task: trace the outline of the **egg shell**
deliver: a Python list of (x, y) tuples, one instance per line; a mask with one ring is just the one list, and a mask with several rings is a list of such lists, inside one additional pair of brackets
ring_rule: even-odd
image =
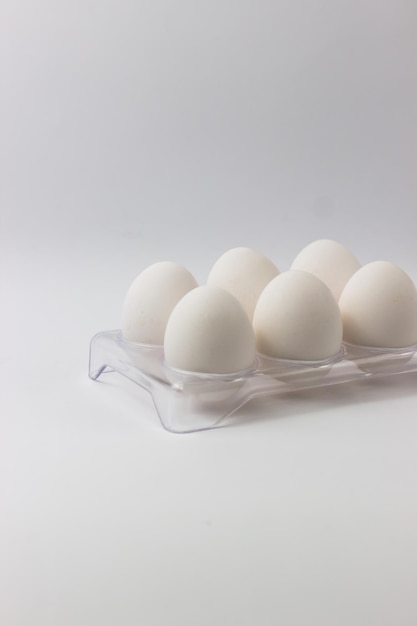
[(318, 277), (328, 286), (336, 300), (338, 300), (346, 283), (350, 278), (361, 266), (361, 264), (351, 251), (342, 244), (336, 241), (328, 239), (323, 239), (312, 242), (300, 251), (292, 263), (291, 268), (306, 271)]
[(256, 307), (253, 320), (258, 352), (277, 358), (284, 359), (317, 361), (334, 356), (340, 351), (342, 339), (342, 324), (340, 312), (337, 303), (328, 287), (314, 275), (298, 270), (290, 270), (280, 274), (269, 283), (261, 294)]
[(163, 345), (166, 324), (173, 309), (180, 299), (188, 292), (198, 286), (197, 281), (185, 267), (174, 262), (162, 261), (151, 265), (139, 274), (132, 283), (125, 297), (122, 313), (122, 334), (127, 341), (156, 345)]
[(260, 294), (268, 283), (279, 274), (279, 270), (272, 261), (260, 253), (248, 247), (237, 247), (226, 252), (216, 261), (211, 270), (207, 280), (207, 285), (220, 287), (232, 294), (244, 308), (250, 319), (252, 319), (256, 304)]
[(375, 261), (364, 266), (355, 273), (347, 283), (339, 301), (344, 327), (344, 340), (352, 344), (367, 346), (391, 348), (401, 348), (417, 343), (417, 290), (411, 278), (400, 268), (391, 262), (383, 261)]
[(173, 310), (166, 327), (164, 343), (165, 360), (167, 365), (180, 370), (217, 374), (223, 374), (237, 372), (251, 367), (255, 359), (255, 341), (253, 328), (246, 313), (238, 301), (229, 293), (219, 287), (203, 286), (191, 291), (183, 297)]

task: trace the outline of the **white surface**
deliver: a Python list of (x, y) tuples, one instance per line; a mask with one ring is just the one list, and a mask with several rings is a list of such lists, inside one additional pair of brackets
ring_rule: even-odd
[(87, 378), (88, 343), (94, 332), (119, 326), (123, 297), (134, 276), (146, 265), (165, 258), (185, 264), (202, 282), (219, 254), (236, 245), (248, 245), (267, 255), (284, 271), (302, 247), (320, 236), (338, 239), (352, 249), (363, 263), (379, 257), (394, 261), (417, 279), (415, 240), (417, 111), (415, 5), (411, 0), (346, 2), (186, 2), (6, 2), (1, 4), (0, 35), (1, 82), (0, 127), (2, 321), (0, 448), (0, 624), (7, 626), (213, 625), (360, 626), (416, 625), (417, 619), (416, 377), (412, 375), (361, 387), (342, 387), (276, 402), (271, 399), (246, 406), (234, 427), (192, 435), (172, 435), (161, 430), (147, 396), (119, 376), (96, 384)]

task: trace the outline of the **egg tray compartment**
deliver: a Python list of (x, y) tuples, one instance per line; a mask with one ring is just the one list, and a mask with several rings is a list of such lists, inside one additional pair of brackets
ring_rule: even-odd
[(341, 352), (336, 357), (321, 361), (307, 362), (276, 359), (258, 354), (253, 369), (226, 375), (215, 375), (184, 372), (167, 367), (164, 362), (163, 347), (147, 346), (126, 341), (119, 330), (100, 332), (93, 337), (90, 344), (89, 377), (95, 380), (105, 373), (118, 372), (150, 393), (162, 426), (170, 432), (183, 433), (215, 428), (225, 425), (226, 419), (250, 400), (257, 397), (313, 388), (321, 388), (352, 381), (417, 371), (417, 345), (399, 349), (382, 349), (343, 345)]

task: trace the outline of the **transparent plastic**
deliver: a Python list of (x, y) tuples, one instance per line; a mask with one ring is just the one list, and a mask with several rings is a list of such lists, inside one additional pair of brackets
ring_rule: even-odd
[(332, 358), (321, 361), (293, 361), (277, 359), (258, 354), (252, 369), (221, 376), (180, 371), (170, 368), (165, 364), (162, 346), (153, 346), (131, 343), (123, 338), (120, 330), (99, 332), (91, 339), (90, 350), (89, 375), (94, 380), (106, 372), (118, 372), (149, 392), (152, 398), (161, 423), (170, 432), (183, 433), (215, 428), (223, 425), (227, 417), (255, 397), (272, 394), (277, 396), (277, 409), (279, 409), (279, 394), (291, 391), (331, 386), (364, 378), (378, 377), (417, 371), (417, 345), (399, 349), (381, 349), (344, 344), (340, 353)]

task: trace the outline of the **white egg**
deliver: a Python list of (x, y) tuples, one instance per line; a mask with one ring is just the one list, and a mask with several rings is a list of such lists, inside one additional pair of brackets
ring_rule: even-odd
[(140, 273), (131, 284), (124, 301), (122, 315), (122, 334), (127, 341), (156, 345), (162, 345), (167, 321), (174, 307), (185, 294), (197, 286), (197, 282), (190, 272), (184, 267), (174, 262), (164, 261), (153, 264)]
[(290, 270), (280, 274), (267, 285), (259, 298), (255, 311), (253, 321), (258, 351), (275, 358), (297, 360), (322, 360), (334, 356), (340, 351), (342, 339), (342, 324), (340, 312), (337, 303), (328, 287), (314, 275), (298, 270)]
[(347, 283), (339, 301), (344, 327), (344, 338), (346, 342), (358, 345), (391, 348), (400, 348), (417, 343), (417, 290), (410, 277), (400, 268), (392, 263), (384, 261), (375, 261), (364, 266), (355, 273)]
[(345, 285), (350, 278), (361, 266), (359, 262), (352, 252), (339, 242), (327, 239), (321, 239), (311, 243), (301, 250), (292, 263), (291, 268), (306, 271), (320, 278), (329, 288), (332, 292), (337, 301)]
[(208, 277), (207, 285), (221, 287), (233, 295), (240, 302), (251, 320), (252, 318), (259, 295), (268, 283), (279, 274), (279, 270), (270, 259), (250, 248), (244, 247), (236, 247), (223, 254), (213, 266)]
[(202, 286), (191, 291), (180, 300), (174, 309), (167, 323), (164, 342), (165, 360), (168, 366), (181, 370), (215, 374), (232, 373), (249, 368), (253, 365), (255, 357), (255, 340), (252, 325), (246, 313), (240, 304), (231, 294), (220, 288), (209, 286)]

